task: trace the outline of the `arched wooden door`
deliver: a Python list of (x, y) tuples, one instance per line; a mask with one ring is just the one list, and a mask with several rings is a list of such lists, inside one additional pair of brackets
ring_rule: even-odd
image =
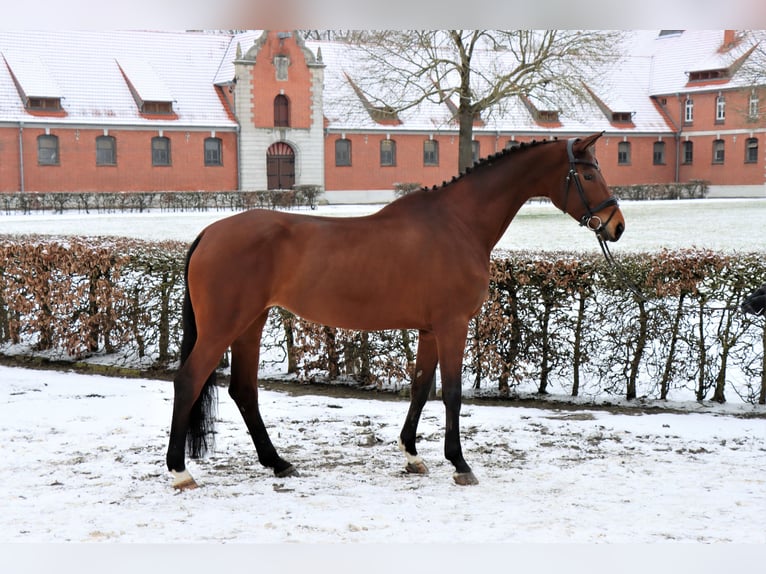
[(289, 144), (282, 142), (278, 142), (271, 145), (267, 151), (267, 186), (269, 190), (276, 189), (291, 189), (295, 183), (295, 156), (293, 148)]

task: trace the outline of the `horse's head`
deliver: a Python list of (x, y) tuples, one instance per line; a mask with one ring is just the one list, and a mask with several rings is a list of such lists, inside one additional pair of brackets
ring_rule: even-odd
[(592, 150), (593, 145), (603, 132), (583, 138), (572, 138), (566, 142), (566, 159), (568, 163), (567, 173), (560, 190), (555, 191), (551, 196), (554, 205), (594, 232), (602, 239), (608, 241), (618, 241), (625, 228), (625, 221), (616, 199), (612, 194), (601, 173)]

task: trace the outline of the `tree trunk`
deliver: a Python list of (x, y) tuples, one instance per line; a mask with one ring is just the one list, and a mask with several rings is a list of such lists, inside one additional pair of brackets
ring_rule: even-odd
[(573, 361), (573, 384), (571, 392), (571, 396), (575, 397), (579, 395), (580, 377), (580, 366), (582, 362), (582, 335), (585, 310), (585, 294), (580, 292), (577, 317), (574, 336)]
[(551, 356), (549, 330), (549, 325), (552, 305), (544, 301), (544, 310), (542, 319), (541, 342), (542, 348), (541, 375), (538, 393), (542, 395), (547, 394), (548, 378), (551, 369), (550, 362)]
[(762, 405), (766, 404), (766, 321), (763, 322), (762, 343), (762, 363), (761, 382), (761, 386), (758, 403)]
[(295, 354), (294, 346), (295, 346), (293, 326), (294, 315), (288, 311), (282, 308), (278, 308), (278, 310), (283, 328), (285, 337), (286, 355), (288, 364), (287, 369), (287, 373), (290, 374), (296, 373), (298, 369)]
[(675, 351), (678, 339), (680, 322), (683, 311), (683, 305), (685, 297), (685, 293), (681, 293), (678, 304), (672, 327), (670, 344), (665, 366), (660, 384), (661, 390), (660, 400), (667, 400), (669, 388), (669, 383), (672, 371), (672, 367), (675, 356)]
[(639, 300), (639, 331), (634, 356), (631, 362), (631, 368), (627, 386), (626, 396), (627, 400), (632, 400), (636, 398), (637, 394), (637, 381), (640, 363), (646, 345), (647, 337), (648, 318), (645, 307), (645, 303)]
[(458, 168), (460, 173), (464, 173), (467, 169), (473, 165), (472, 133), (473, 127), (473, 112), (467, 103), (464, 105), (461, 99), (461, 105), (458, 112), (459, 127)]

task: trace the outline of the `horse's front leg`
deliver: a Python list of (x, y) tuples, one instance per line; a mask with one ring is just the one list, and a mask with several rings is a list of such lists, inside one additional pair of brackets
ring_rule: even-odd
[(473, 485), (479, 483), (463, 456), (460, 438), (459, 418), (462, 400), (462, 360), (467, 332), (467, 324), (465, 329), (455, 330), (440, 338), (438, 342), (442, 389), (442, 395), (446, 417), (444, 450), (445, 456), (455, 466), (454, 481), (460, 485)]
[(422, 411), (429, 395), (438, 359), (437, 355), (436, 340), (431, 332), (420, 331), (419, 336), (415, 367), (411, 385), (411, 397), (410, 406), (400, 434), (399, 445), (407, 460), (406, 471), (415, 474), (428, 474), (428, 469), (421, 457), (417, 454), (416, 443), (417, 428)]

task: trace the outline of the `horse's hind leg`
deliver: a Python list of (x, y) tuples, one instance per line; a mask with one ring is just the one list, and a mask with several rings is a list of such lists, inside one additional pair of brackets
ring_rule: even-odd
[(411, 387), (411, 402), (399, 439), (399, 445), (407, 460), (406, 470), (411, 473), (418, 474), (428, 474), (428, 469), (416, 450), (416, 440), (417, 428), (422, 411), (429, 395), (438, 360), (436, 342), (433, 333), (422, 331), (419, 334), (418, 346), (414, 374)]
[(259, 461), (263, 466), (272, 468), (276, 476), (281, 477), (287, 476), (297, 473), (293, 465), (281, 458), (277, 452), (271, 441), (260, 413), (258, 401), (258, 381), (257, 383), (261, 334), (268, 315), (267, 309), (255, 321), (232, 345), (231, 379), (229, 393), (235, 402), (243, 417), (255, 446)]
[(179, 370), (174, 380), (174, 399), (172, 420), (167, 455), (167, 468), (174, 476), (173, 487), (179, 490), (196, 488), (197, 484), (186, 469), (185, 460), (187, 436), (193, 407), (202, 392), (208, 378), (215, 369), (225, 348), (215, 348), (203, 342), (197, 345)]

